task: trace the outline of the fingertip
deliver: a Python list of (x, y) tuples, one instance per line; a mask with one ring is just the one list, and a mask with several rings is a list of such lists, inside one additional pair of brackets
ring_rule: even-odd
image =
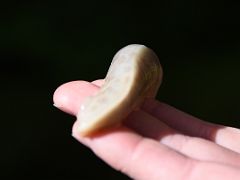
[(53, 98), (54, 106), (63, 111), (70, 114), (75, 115), (76, 115), (84, 99), (88, 96), (92, 95), (97, 92), (99, 88), (95, 85), (89, 82), (85, 81), (73, 81), (64, 84), (58, 87), (54, 93)]
[(67, 107), (68, 101), (68, 96), (66, 94), (66, 90), (65, 90), (67, 86), (73, 82), (69, 82), (64, 84), (63, 84), (58, 87), (55, 91), (53, 95), (53, 104), (54, 102), (53, 106), (65, 112), (72, 114), (68, 109), (65, 109), (66, 105)]

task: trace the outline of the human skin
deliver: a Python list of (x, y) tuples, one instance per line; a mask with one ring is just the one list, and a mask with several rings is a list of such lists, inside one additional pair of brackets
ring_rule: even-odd
[[(208, 123), (154, 99), (146, 99), (139, 109), (130, 113), (121, 126), (109, 128), (90, 137), (84, 137), (79, 134), (77, 129), (81, 120), (75, 122), (72, 129), (72, 136), (80, 142), (88, 147), (100, 158), (110, 165), (110, 166), (134, 179), (169, 179), (167, 180), (178, 179), (190, 180), (215, 179), (221, 180), (230, 179), (240, 179), (240, 140), (240, 131), (239, 129)], [(76, 116), (81, 105), (86, 97), (90, 96), (96, 93), (104, 82), (104, 80), (97, 80), (93, 82), (79, 81), (75, 81), (64, 84), (55, 91), (53, 99), (56, 107), (63, 111)]]

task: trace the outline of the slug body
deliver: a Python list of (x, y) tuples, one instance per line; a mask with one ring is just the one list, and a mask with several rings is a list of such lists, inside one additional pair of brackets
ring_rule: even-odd
[(143, 45), (132, 44), (125, 47), (118, 51), (114, 57), (105, 79), (105, 82), (98, 92), (94, 95), (86, 98), (77, 115), (77, 119), (79, 120), (79, 125), (78, 130), (81, 135), (87, 136), (105, 128), (119, 124), (128, 114), (139, 106), (145, 98), (149, 97), (154, 98), (156, 95), (162, 80), (162, 69), (157, 56), (152, 50)]

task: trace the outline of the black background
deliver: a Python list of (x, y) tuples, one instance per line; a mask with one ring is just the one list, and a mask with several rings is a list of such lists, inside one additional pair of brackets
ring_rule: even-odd
[(116, 51), (126, 45), (134, 43), (144, 44), (152, 48), (158, 54), (164, 70), (164, 80), (157, 98), (189, 113), (208, 121), (232, 126), (240, 127), (240, 115), (239, 111), (240, 91), (240, 40), (239, 3), (229, 1), (189, 0), (137, 1), (93, 1), (41, 1), (19, 2), (9, 1), (0, 3), (0, 61), (1, 101), (1, 144), (0, 176), (5, 179), (15, 178), (48, 179), (92, 179), (96, 177), (106, 179), (129, 179), (113, 170), (95, 156), (85, 147), (74, 140), (71, 136), (71, 127), (75, 118), (61, 112), (53, 107), (52, 96), (56, 88), (63, 83), (73, 80), (82, 79), (90, 81), (104, 77), (112, 58)]

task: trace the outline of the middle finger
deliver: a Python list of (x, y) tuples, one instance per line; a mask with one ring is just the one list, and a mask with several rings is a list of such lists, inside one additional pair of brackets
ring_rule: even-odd
[(169, 147), (187, 156), (198, 160), (225, 163), (236, 166), (240, 167), (240, 155), (233, 151), (218, 145), (208, 140), (201, 138), (188, 136), (180, 133), (176, 130), (169, 127), (158, 119), (154, 117), (142, 110), (138, 110), (131, 113), (124, 122), (125, 125), (131, 128), (140, 134), (146, 137), (152, 138)]

